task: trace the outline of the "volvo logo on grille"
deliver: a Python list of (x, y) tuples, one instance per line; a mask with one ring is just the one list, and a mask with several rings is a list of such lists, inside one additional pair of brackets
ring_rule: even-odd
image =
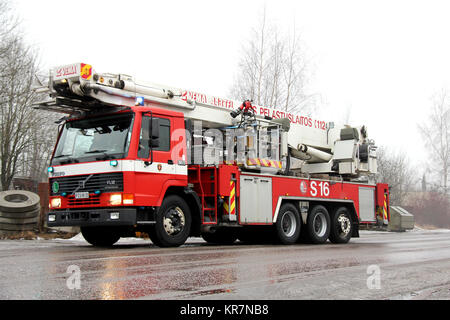
[(86, 178), (86, 179), (82, 181), (78, 181), (78, 186), (72, 193), (73, 196), (80, 188), (84, 189), (85, 187), (86, 182), (94, 175), (92, 174), (90, 175)]

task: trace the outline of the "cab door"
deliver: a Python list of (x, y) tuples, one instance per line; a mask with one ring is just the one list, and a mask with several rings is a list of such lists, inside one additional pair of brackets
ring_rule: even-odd
[[(140, 198), (145, 200), (139, 205), (144, 205), (159, 206), (162, 200), (165, 190), (172, 185), (182, 186), (187, 185), (187, 165), (180, 162), (174, 149), (177, 144), (176, 135), (181, 130), (175, 130), (180, 121), (183, 126), (182, 131), (184, 135), (184, 124), (182, 119), (176, 119), (172, 117), (156, 115), (149, 113), (145, 113), (142, 117), (141, 127), (135, 168), (136, 174), (136, 191), (140, 194)], [(182, 152), (186, 151), (184, 146)], [(183, 170), (179, 169), (182, 165)]]
[[(144, 114), (142, 118), (141, 130), (139, 142), (137, 158), (149, 162), (161, 163), (169, 164), (171, 159), (171, 120), (170, 118), (158, 116), (152, 116), (149, 114)], [(154, 131), (152, 125), (158, 126), (156, 130), (158, 134), (157, 138), (153, 137), (150, 137), (150, 130)], [(151, 140), (157, 142), (157, 145), (151, 146)]]

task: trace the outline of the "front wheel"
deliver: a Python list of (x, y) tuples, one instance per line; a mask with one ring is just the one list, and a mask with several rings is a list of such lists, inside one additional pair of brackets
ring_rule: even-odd
[(191, 213), (185, 201), (180, 197), (176, 195), (170, 195), (164, 199), (162, 204), (156, 212), (156, 223), (153, 228), (149, 232), (149, 236), (154, 244), (161, 247), (176, 247), (184, 244), (189, 236), (192, 222)]
[(110, 247), (120, 239), (120, 235), (118, 231), (113, 228), (101, 227), (81, 227), (81, 232), (85, 240), (89, 243), (94, 246), (101, 247)]

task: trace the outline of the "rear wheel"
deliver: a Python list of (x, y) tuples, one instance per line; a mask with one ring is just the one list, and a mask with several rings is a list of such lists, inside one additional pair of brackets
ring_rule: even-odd
[(149, 230), (149, 237), (155, 245), (162, 247), (175, 247), (184, 244), (188, 237), (189, 237), (192, 219), (189, 208), (184, 200), (180, 197), (176, 195), (170, 195), (164, 199), (162, 204), (157, 211), (156, 216), (156, 225)]
[(305, 237), (307, 241), (316, 244), (320, 244), (325, 243), (329, 236), (330, 232), (330, 218), (327, 210), (324, 206), (320, 205), (315, 205), (312, 209), (308, 216), (305, 231)]
[(352, 235), (353, 226), (351, 216), (346, 207), (339, 207), (335, 212), (332, 218), (331, 224), (331, 228), (329, 238), (332, 243), (347, 243), (350, 239)]
[(275, 229), (277, 238), (281, 243), (286, 244), (294, 244), (298, 239), (300, 234), (301, 224), (299, 214), (296, 208), (293, 204), (289, 203), (285, 203), (281, 208), (278, 214), (277, 221), (275, 225)]
[(116, 243), (120, 238), (120, 234), (117, 230), (113, 228), (97, 227), (81, 227), (81, 232), (85, 240), (89, 243), (94, 246), (103, 247), (109, 247)]

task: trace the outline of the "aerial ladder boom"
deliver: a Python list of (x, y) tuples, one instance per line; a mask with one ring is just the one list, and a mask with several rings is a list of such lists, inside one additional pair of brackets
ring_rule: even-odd
[[(78, 63), (51, 69), (47, 88), (39, 88), (40, 92), (46, 91), (50, 98), (38, 103), (38, 108), (70, 114), (82, 111), (90, 112), (107, 108), (139, 105), (144, 106), (154, 106), (183, 113), (186, 119), (201, 121), (202, 128), (237, 128), (240, 124), (237, 115), (244, 104), (230, 99), (221, 98), (187, 90), (136, 80), (131, 76), (123, 74), (96, 73), (89, 64)], [(370, 174), (376, 173), (376, 159), (374, 142), (368, 139), (366, 127), (352, 128), (346, 125), (337, 126), (332, 122), (320, 121), (307, 116), (301, 116), (262, 106), (252, 106), (254, 120), (267, 126), (276, 125), (281, 129), (279, 159), (284, 160), (288, 157), (293, 158), (290, 169), (305, 173), (333, 173), (357, 176), (361, 173)]]
[(50, 99), (39, 103), (39, 108), (70, 114), (76, 111), (93, 111), (98, 108), (98, 104), (113, 106), (133, 106), (137, 104), (144, 106), (156, 106), (160, 105), (169, 110), (181, 112), (189, 119), (202, 121), (208, 127), (220, 127), (233, 125), (233, 119), (229, 113), (240, 105), (232, 100), (219, 98), (180, 89), (147, 82), (134, 80), (131, 76), (122, 74), (98, 73), (91, 69), (88, 74), (83, 73), (83, 68), (91, 68), (90, 66), (81, 63), (57, 68), (50, 71), (49, 83), (47, 89)]
[[(48, 93), (49, 99), (38, 103), (38, 108), (69, 114), (79, 111), (93, 111), (106, 105), (113, 106), (135, 106), (137, 101), (142, 105), (160, 105), (169, 110), (182, 112), (187, 119), (202, 121), (204, 127), (213, 128), (236, 125), (238, 121), (229, 114), (234, 111), (240, 106), (242, 102), (208, 95), (192, 91), (136, 80), (131, 76), (122, 74), (96, 73), (90, 65), (80, 63), (56, 68), (50, 71), (49, 82), (45, 88), (40, 88), (40, 92)], [(290, 121), (293, 125), (289, 127), (292, 132), (289, 138), (289, 144), (296, 145), (296, 140), (301, 140), (306, 145), (321, 149), (332, 149), (333, 141), (326, 136), (333, 133), (327, 131), (329, 124), (323, 121), (315, 120), (311, 118), (294, 115), (271, 108), (258, 106), (254, 106), (256, 119), (263, 121), (269, 117), (274, 119), (291, 117)]]

